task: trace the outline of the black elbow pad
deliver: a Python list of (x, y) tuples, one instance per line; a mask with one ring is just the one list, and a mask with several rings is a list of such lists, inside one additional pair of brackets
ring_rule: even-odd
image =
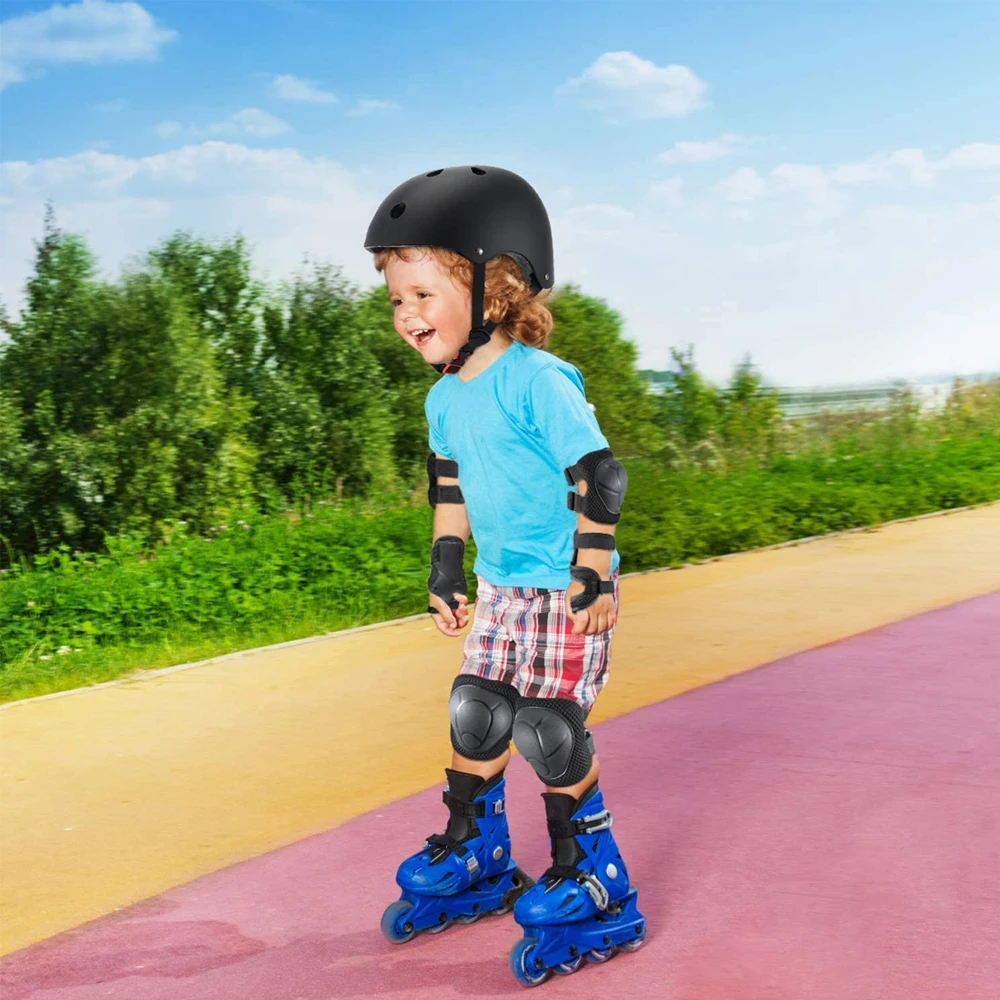
[(569, 491), (567, 498), (569, 509), (579, 512), (589, 519), (598, 523), (615, 524), (620, 520), (621, 505), (626, 491), (628, 478), (626, 470), (614, 457), (611, 449), (599, 449), (586, 454), (574, 465), (567, 467), (564, 471), (568, 484), (573, 487), (581, 478), (587, 481), (586, 497), (575, 491)]

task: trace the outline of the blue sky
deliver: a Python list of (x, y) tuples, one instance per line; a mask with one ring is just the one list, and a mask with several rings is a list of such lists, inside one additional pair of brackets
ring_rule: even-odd
[(458, 163), (494, 164), (521, 172), (542, 195), (554, 224), (557, 283), (571, 279), (621, 312), (644, 366), (666, 367), (670, 347), (690, 342), (708, 374), (721, 380), (748, 350), (769, 378), (789, 385), (1000, 367), (1000, 72), (1000, 3), (503, 3), (97, 2), (53, 4), (6, 2), (3, 8), (4, 89), (0, 95), (1, 209), (5, 217), (0, 300), (17, 310), (47, 198), (54, 199), (59, 225), (86, 234), (108, 275), (179, 226), (217, 237), (241, 229), (256, 246), (263, 274), (280, 278), (300, 267), (303, 255), (334, 261), (362, 287), (377, 281), (361, 242), (371, 212), (390, 189), (414, 173)]

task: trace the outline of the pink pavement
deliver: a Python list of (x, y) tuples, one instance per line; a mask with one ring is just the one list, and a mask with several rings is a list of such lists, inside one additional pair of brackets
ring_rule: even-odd
[[(1000, 591), (798, 655), (613, 719), (595, 727), (605, 798), (649, 928), (644, 949), (542, 984), (536, 996), (662, 998), (681, 1000), (997, 1000), (1000, 982)], [(493, 917), (394, 947), (379, 932), (380, 913), (398, 894), (393, 877), (398, 862), (445, 823), (439, 785), (317, 836), (187, 884), (151, 900), (8, 956), (3, 965), (2, 1000), (330, 1000), (334, 998), (487, 998), (525, 995), (507, 969), (507, 953), (520, 934), (511, 917)], [(508, 767), (508, 807), (516, 859), (535, 877), (549, 863), (540, 784), (519, 756)]]

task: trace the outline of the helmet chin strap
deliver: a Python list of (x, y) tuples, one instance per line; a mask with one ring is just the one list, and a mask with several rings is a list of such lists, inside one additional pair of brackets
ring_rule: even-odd
[(483, 322), (483, 314), (486, 262), (473, 262), (472, 312), (472, 327), (467, 341), (449, 362), (432, 365), (436, 370), (443, 374), (452, 374), (458, 372), (476, 349), (489, 342), (491, 335), (497, 324), (493, 321)]

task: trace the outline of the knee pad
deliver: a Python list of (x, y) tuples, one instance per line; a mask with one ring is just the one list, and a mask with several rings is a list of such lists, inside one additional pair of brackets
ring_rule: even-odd
[(568, 787), (582, 781), (590, 771), (594, 746), (591, 735), (584, 725), (586, 714), (581, 706), (568, 698), (522, 698), (518, 700), (512, 735), (515, 746), (545, 784), (554, 787)]
[(491, 760), (500, 756), (508, 749), (517, 702), (518, 694), (515, 688), (509, 684), (466, 674), (459, 674), (453, 683), (449, 705), (451, 741), (454, 750), (463, 757), (479, 761)]
[(581, 478), (587, 481), (586, 497), (575, 491), (570, 491), (567, 496), (567, 504), (570, 510), (581, 512), (587, 518), (598, 523), (615, 524), (620, 520), (621, 507), (627, 487), (628, 478), (626, 470), (614, 456), (611, 449), (599, 449), (586, 454), (575, 464), (564, 469), (564, 474), (569, 485), (573, 487)]

